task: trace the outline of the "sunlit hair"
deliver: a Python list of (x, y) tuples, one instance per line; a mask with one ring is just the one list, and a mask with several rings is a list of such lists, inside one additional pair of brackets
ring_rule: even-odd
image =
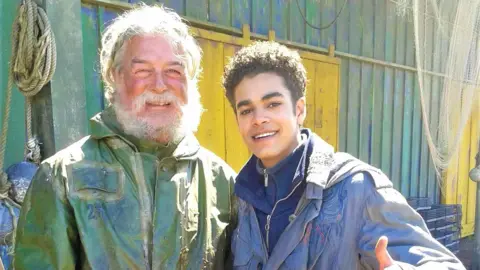
[(126, 12), (119, 16), (106, 28), (101, 41), (100, 64), (102, 77), (105, 83), (105, 97), (111, 103), (115, 89), (114, 72), (120, 68), (127, 41), (135, 36), (150, 35), (160, 35), (168, 40), (185, 66), (187, 71), (189, 92), (198, 92), (197, 80), (201, 70), (200, 62), (202, 53), (201, 49), (192, 35), (190, 35), (188, 27), (182, 20), (179, 15), (172, 10), (162, 6), (149, 6), (142, 4), (136, 8)]
[(307, 77), (305, 68), (297, 51), (289, 49), (285, 46), (273, 41), (261, 41), (252, 44), (239, 50), (231, 59), (225, 68), (222, 80), (222, 83), (225, 90), (225, 94), (231, 105), (234, 111), (236, 111), (235, 102), (235, 89), (244, 78), (250, 78), (263, 73), (274, 73), (283, 78), (284, 84), (290, 92), (292, 100), (295, 102), (306, 95), (306, 87)]

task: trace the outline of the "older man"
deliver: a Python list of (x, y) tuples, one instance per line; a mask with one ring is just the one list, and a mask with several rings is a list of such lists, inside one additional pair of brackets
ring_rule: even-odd
[(200, 146), (193, 134), (199, 124), (202, 107), (196, 81), (200, 68), (201, 50), (178, 15), (164, 8), (142, 6), (119, 16), (109, 27), (102, 37), (101, 70), (106, 86), (106, 96), (112, 105), (91, 120), (91, 134), (56, 154), (44, 162), (35, 177), (25, 199), (17, 231), (14, 264), (15, 269), (200, 269), (223, 268), (224, 254), (228, 254), (228, 225), (231, 219), (232, 182), (235, 175), (231, 168), (215, 155)]

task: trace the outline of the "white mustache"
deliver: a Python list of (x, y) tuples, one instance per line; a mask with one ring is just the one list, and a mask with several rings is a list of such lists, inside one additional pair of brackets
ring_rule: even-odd
[(133, 109), (135, 110), (139, 110), (143, 108), (147, 103), (154, 104), (170, 103), (171, 105), (175, 105), (180, 108), (180, 102), (177, 97), (170, 92), (165, 92), (161, 94), (156, 94), (150, 91), (144, 91), (140, 96), (136, 97), (133, 103)]

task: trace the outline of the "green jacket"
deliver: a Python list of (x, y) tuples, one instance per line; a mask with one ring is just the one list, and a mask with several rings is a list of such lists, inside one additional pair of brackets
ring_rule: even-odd
[(202, 269), (223, 268), (229, 251), (230, 220), (235, 220), (232, 209), (234, 172), (224, 161), (200, 146), (193, 134), (185, 137), (178, 145), (171, 156), (159, 160), (156, 155), (141, 151), (133, 144), (104, 123), (111, 123), (105, 111), (91, 119), (91, 134), (44, 161), (33, 180), (24, 202), (17, 229), (14, 264), (16, 270), (27, 269)]

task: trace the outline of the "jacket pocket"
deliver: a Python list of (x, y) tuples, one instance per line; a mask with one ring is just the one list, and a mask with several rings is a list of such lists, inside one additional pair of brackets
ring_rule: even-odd
[(73, 197), (83, 200), (99, 200), (107, 202), (118, 201), (123, 197), (124, 191), (125, 173), (121, 167), (109, 164), (90, 162), (81, 162), (72, 164), (67, 167), (69, 190), (69, 194)]
[(318, 218), (312, 223), (311, 234), (311, 248), (309, 252), (309, 264), (308, 269), (314, 268), (320, 259), (323, 266), (325, 262), (333, 269), (336, 269), (335, 266), (342, 257), (340, 246), (344, 233), (344, 211), (347, 195), (346, 191), (343, 187), (344, 183), (340, 183), (326, 190), (325, 191), (321, 210)]
[(325, 251), (325, 248), (328, 244), (330, 247), (329, 241), (333, 241), (330, 238), (331, 227), (332, 228), (331, 224), (327, 224), (313, 223), (311, 229), (311, 237), (309, 242), (310, 246), (309, 251), (308, 270), (315, 266), (317, 262)]
[(236, 228), (232, 236), (232, 252), (234, 256), (233, 265), (234, 269), (249, 269), (249, 264), (253, 256), (253, 250), (251, 246), (254, 243), (248, 243), (243, 239), (241, 238), (239, 229), (240, 227)]

